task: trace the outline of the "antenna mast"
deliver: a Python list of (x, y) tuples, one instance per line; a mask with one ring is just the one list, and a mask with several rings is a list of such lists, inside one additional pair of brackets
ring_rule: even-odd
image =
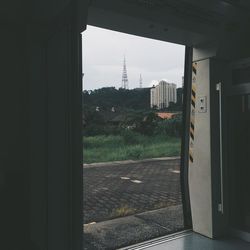
[(140, 73), (139, 87), (142, 88), (143, 83), (142, 82), (142, 77)]
[(123, 70), (122, 77), (122, 81), (121, 88), (128, 89), (128, 79), (126, 65), (126, 60), (124, 55)]

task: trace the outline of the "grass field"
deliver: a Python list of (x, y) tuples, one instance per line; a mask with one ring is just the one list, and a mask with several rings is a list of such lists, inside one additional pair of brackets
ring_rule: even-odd
[(158, 135), (152, 136), (146, 136), (136, 133), (129, 132), (122, 135), (102, 135), (86, 137), (83, 138), (83, 146), (84, 163), (91, 163), (122, 160), (132, 160), (153, 158), (157, 157), (178, 156), (180, 155), (181, 143), (181, 138), (163, 136)]

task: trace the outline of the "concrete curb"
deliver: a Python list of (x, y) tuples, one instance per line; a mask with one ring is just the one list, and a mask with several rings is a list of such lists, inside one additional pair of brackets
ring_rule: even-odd
[(96, 223), (94, 222), (84, 225), (85, 249), (128, 249), (130, 248), (125, 246), (133, 246), (134, 244), (138, 244), (138, 242), (145, 242), (145, 240), (149, 240), (180, 231), (184, 229), (182, 207), (181, 205), (177, 205), (168, 207), (149, 211), (147, 211), (142, 213), (100, 222)]
[(165, 207), (148, 211), (143, 212), (130, 215), (122, 217), (114, 218), (109, 220), (97, 222), (91, 222), (83, 225), (86, 226), (94, 226), (109, 224), (113, 222), (122, 221), (129, 218), (137, 217), (151, 215), (158, 215), (159, 212), (164, 212), (170, 210), (168, 209), (172, 209), (181, 208), (182, 210), (182, 205), (178, 204), (180, 205), (175, 205), (167, 207)]
[(119, 161), (105, 162), (93, 163), (87, 164), (83, 164), (83, 167), (86, 168), (100, 167), (108, 165), (110, 166), (114, 166), (124, 164), (131, 164), (147, 162), (161, 161), (174, 160), (180, 160), (181, 157), (179, 156), (175, 157), (168, 157), (154, 158), (139, 160), (131, 160)]

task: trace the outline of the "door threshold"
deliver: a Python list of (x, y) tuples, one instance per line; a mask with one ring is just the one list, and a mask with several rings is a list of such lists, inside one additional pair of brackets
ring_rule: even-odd
[(170, 241), (187, 236), (191, 234), (192, 234), (193, 231), (190, 229), (186, 230), (185, 230), (175, 233), (171, 234), (157, 238), (147, 241), (130, 246), (124, 247), (117, 250), (141, 250), (150, 247), (158, 245), (163, 243), (166, 242)]
[(250, 232), (248, 232), (234, 228), (230, 228), (229, 233), (230, 235), (238, 238), (247, 242), (250, 242)]

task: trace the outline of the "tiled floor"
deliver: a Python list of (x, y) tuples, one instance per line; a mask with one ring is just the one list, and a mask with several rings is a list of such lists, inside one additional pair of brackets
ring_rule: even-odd
[(250, 248), (250, 243), (245, 242), (237, 239), (229, 238), (222, 239), (218, 240), (212, 240), (210, 239), (195, 233), (190, 233), (178, 238), (178, 237), (174, 239), (154, 246), (144, 247), (139, 248), (137, 249), (156, 250), (249, 250)]

